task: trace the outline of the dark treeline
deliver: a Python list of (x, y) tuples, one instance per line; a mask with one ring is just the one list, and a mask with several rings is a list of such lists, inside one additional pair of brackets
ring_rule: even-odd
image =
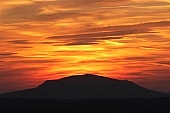
[(46, 112), (56, 112), (54, 113), (65, 112), (69, 113), (72, 112), (80, 112), (78, 113), (84, 112), (88, 112), (92, 113), (97, 112), (104, 113), (108, 112), (117, 113), (133, 113), (131, 112), (140, 113), (170, 113), (170, 98), (141, 98), (137, 99), (138, 98), (134, 99), (67, 99), (60, 100), (50, 99), (0, 99), (0, 112), (7, 113), (15, 113), (13, 112), (24, 113), (31, 112), (31, 113), (35, 112), (39, 113)]

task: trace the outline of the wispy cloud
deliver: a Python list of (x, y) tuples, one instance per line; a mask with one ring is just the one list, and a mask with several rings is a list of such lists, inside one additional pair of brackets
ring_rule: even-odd
[[(152, 28), (159, 27), (170, 26), (170, 21), (165, 21), (161, 22), (145, 23), (133, 25), (117, 26), (112, 26), (99, 28), (95, 28), (87, 30), (90, 33), (79, 34), (63, 35), (59, 36), (55, 36), (47, 37), (47, 39), (59, 40), (63, 40), (67, 42), (71, 41), (71, 46), (72, 45), (90, 44), (94, 44), (98, 43), (98, 41), (106, 40), (117, 39), (121, 39), (126, 35), (135, 34), (139, 34), (152, 33)], [(70, 43), (68, 44), (69, 46), (70, 44)], [(140, 38), (139, 36), (138, 38)], [(152, 38), (151, 36), (150, 38)]]
[(10, 52), (12, 53), (4, 52), (0, 52), (0, 56), (1, 58), (4, 57), (9, 57), (16, 54), (18, 53)]
[(9, 43), (14, 44), (30, 44), (29, 40), (11, 40), (13, 41), (8, 41)]

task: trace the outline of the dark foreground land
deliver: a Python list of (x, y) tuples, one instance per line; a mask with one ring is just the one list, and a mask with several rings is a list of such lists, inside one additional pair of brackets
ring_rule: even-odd
[(72, 112), (77, 113), (75, 112), (83, 113), (81, 112), (90, 113), (97, 113), (95, 112), (104, 113), (110, 112), (115, 113), (133, 113), (131, 112), (140, 113), (170, 113), (170, 98), (140, 98), (138, 99), (67, 99), (62, 100), (44, 99), (0, 99), (0, 113), (28, 113), (26, 112), (35, 113), (40, 113), (44, 112), (49, 113), (53, 112), (58, 113), (62, 113), (66, 112), (68, 113)]

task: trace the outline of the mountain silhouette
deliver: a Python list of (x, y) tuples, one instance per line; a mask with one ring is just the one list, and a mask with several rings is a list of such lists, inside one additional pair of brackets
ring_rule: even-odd
[(136, 84), (130, 81), (124, 80), (119, 80), (91, 74), (85, 74), (83, 75), (79, 75), (66, 77), (58, 80), (48, 80), (46, 81), (42, 84), (35, 88), (23, 90), (21, 91), (16, 91), (8, 93), (2, 94), (1, 93), (0, 98), (39, 98), (41, 99), (46, 98), (65, 99), (73, 99), (100, 98), (144, 98), (163, 97), (169, 97), (170, 95), (170, 94), (154, 91), (147, 89)]

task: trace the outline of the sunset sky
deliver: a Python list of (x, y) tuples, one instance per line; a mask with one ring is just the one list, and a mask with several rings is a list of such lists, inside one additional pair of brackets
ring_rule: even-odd
[(1, 0), (0, 3), (0, 93), (36, 87), (37, 86), (46, 80), (53, 79), (57, 79), (71, 75), (88, 73), (100, 75), (118, 79), (127, 79), (147, 88), (154, 90), (166, 92), (170, 92), (170, 0)]

